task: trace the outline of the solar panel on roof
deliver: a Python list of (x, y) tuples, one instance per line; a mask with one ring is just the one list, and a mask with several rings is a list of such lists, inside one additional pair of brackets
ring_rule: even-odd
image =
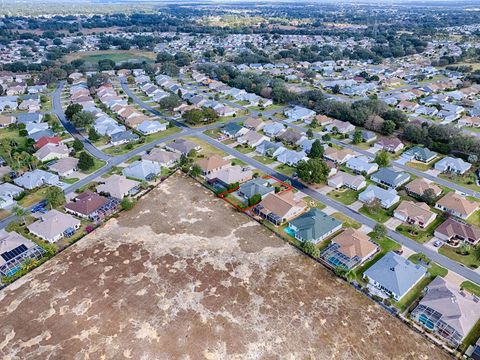
[(9, 251), (5, 252), (1, 254), (1, 257), (7, 262), (12, 259), (23, 253), (29, 249), (23, 244), (21, 244), (21, 245)]

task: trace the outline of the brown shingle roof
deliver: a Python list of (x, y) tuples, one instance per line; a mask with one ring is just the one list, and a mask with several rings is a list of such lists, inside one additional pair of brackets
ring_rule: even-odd
[(440, 195), (442, 191), (441, 188), (434, 184), (435, 183), (430, 183), (426, 181), (427, 180), (420, 178), (418, 178), (405, 185), (406, 190), (412, 193), (417, 195), (422, 196), (427, 189), (432, 189), (436, 195)]
[(103, 206), (107, 204), (108, 199), (95, 193), (88, 191), (80, 194), (73, 201), (66, 204), (65, 208), (77, 213), (87, 216), (93, 213)]
[(363, 259), (371, 254), (377, 249), (377, 246), (369, 240), (369, 236), (362, 232), (351, 228), (348, 228), (340, 234), (331, 240), (339, 245), (340, 245), (339, 251), (350, 258), (357, 256)]
[(468, 200), (462, 196), (454, 192), (452, 192), (447, 194), (436, 203), (443, 207), (468, 216), (477, 209), (479, 205), (477, 202)]
[(219, 155), (215, 154), (207, 158), (203, 158), (198, 160), (197, 163), (200, 168), (204, 171), (210, 171), (222, 168), (229, 165), (231, 163), (223, 158)]

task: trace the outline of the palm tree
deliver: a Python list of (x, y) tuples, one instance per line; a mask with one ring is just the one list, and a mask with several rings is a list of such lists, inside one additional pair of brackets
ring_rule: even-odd
[(13, 213), (14, 213), (16, 217), (20, 218), (22, 221), (22, 225), (26, 224), (25, 223), (25, 219), (29, 212), (28, 210), (23, 208), (19, 206), (15, 206), (13, 209)]
[(0, 149), (2, 149), (4, 153), (8, 155), (9, 157), (11, 162), (13, 162), (11, 153), (12, 149), (12, 147), (8, 138), (3, 138), (1, 139), (0, 140)]

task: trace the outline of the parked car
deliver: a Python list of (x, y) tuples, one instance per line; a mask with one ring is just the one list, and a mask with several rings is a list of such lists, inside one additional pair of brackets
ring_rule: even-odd
[(442, 245), (442, 241), (438, 240), (437, 240), (432, 244), (436, 247), (441, 247)]

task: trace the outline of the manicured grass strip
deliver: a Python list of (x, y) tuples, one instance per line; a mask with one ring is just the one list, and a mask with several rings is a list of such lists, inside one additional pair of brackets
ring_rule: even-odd
[(253, 156), (253, 159), (257, 161), (266, 165), (270, 164), (276, 161), (274, 159), (259, 155), (255, 155), (257, 156)]
[(361, 226), (362, 225), (358, 222), (357, 222), (344, 214), (339, 212), (335, 212), (337, 213), (333, 213), (331, 216), (340, 221), (343, 222), (343, 227), (350, 227), (355, 229), (359, 229)]
[(371, 218), (376, 221), (382, 223), (386, 222), (390, 217), (389, 211), (382, 208), (379, 208), (375, 210), (369, 210), (366, 206), (362, 206), (359, 210), (360, 213)]
[(461, 284), (460, 288), (465, 290), (479, 297), (480, 297), (480, 286), (470, 281), (465, 281)]
[(465, 255), (458, 253), (459, 248), (452, 247), (446, 244), (445, 244), (437, 251), (442, 255), (446, 256), (451, 259), (467, 266), (474, 269), (478, 268), (479, 262), (475, 255), (472, 251)]
[(287, 176), (291, 177), (296, 172), (296, 168), (283, 164), (281, 164), (273, 169)]
[(399, 302), (396, 303), (396, 305), (401, 311), (405, 311), (421, 294), (424, 288), (429, 285), (431, 281), (435, 278), (430, 276), (426, 276), (420, 280), (410, 291), (401, 298)]
[(419, 264), (421, 260), (424, 264), (428, 264), (427, 270), (431, 277), (439, 276), (444, 277), (448, 274), (448, 270), (444, 268), (433, 262), (423, 254), (414, 254), (409, 257), (409, 260), (416, 264)]
[(339, 190), (341, 191), (336, 190), (329, 192), (327, 195), (333, 199), (340, 202), (345, 205), (350, 205), (354, 203), (358, 198), (358, 192), (351, 189), (347, 189), (343, 190)]

